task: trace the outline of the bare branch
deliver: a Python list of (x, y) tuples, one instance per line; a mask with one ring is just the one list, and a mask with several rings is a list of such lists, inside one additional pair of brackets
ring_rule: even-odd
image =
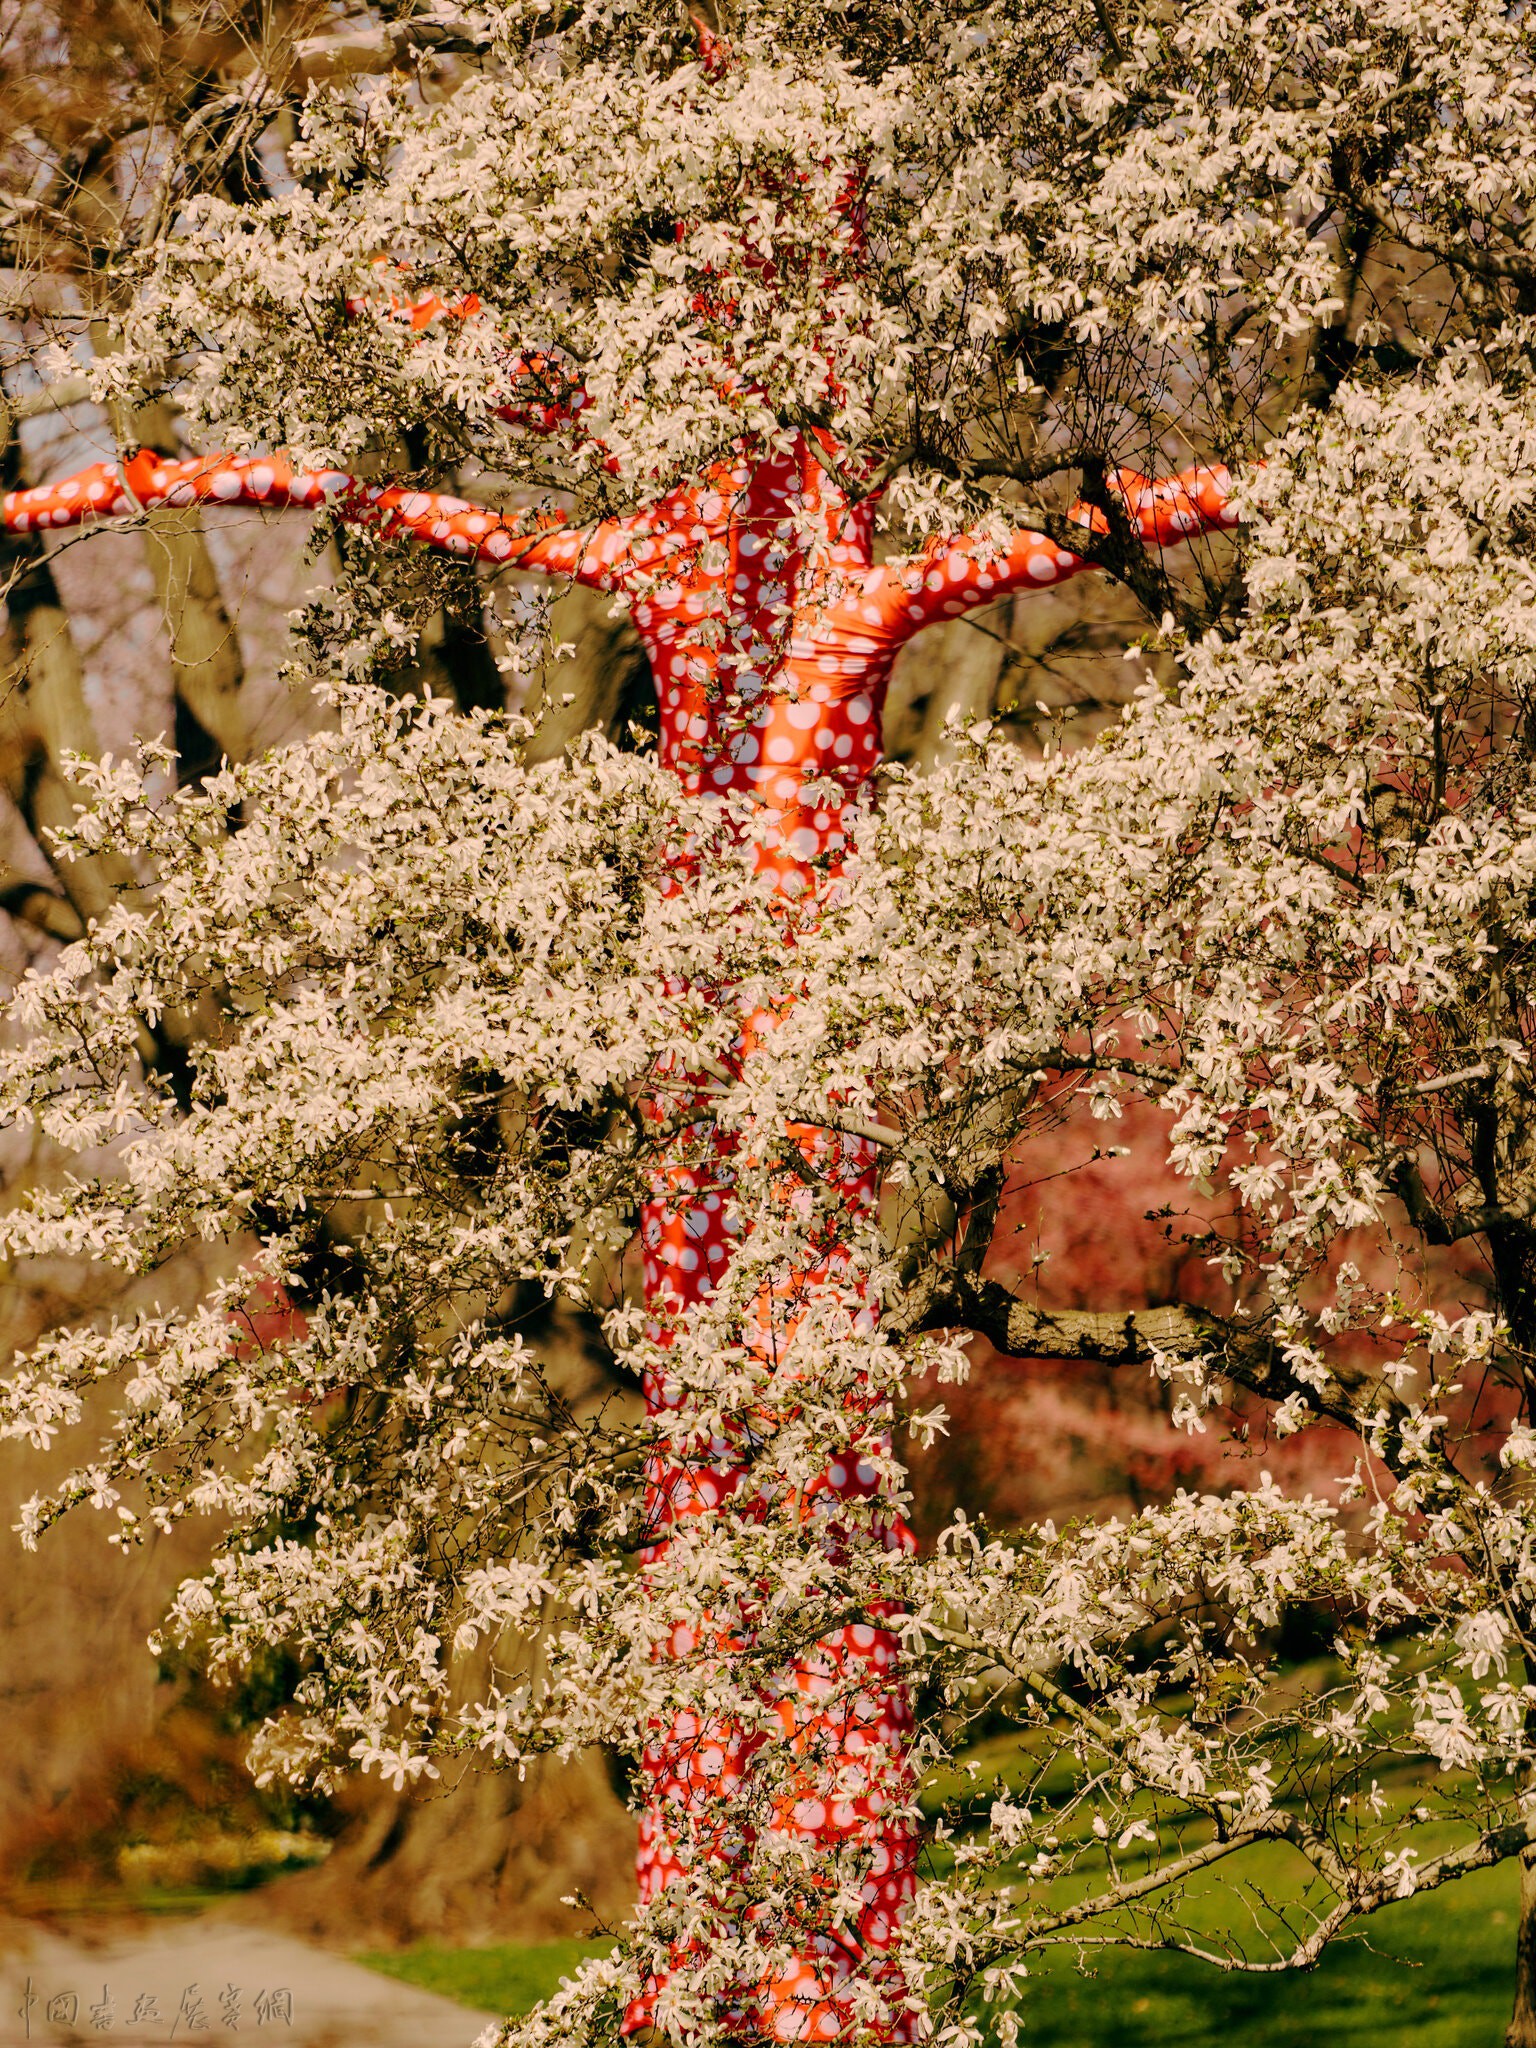
[(968, 1630), (930, 1621), (924, 1624), (925, 1633), (953, 1648), (979, 1656), (1000, 1666), (1029, 1691), (1036, 1694), (1062, 1716), (1080, 1726), (1097, 1741), (1118, 1755), (1123, 1747), (1123, 1735), (1081, 1705), (1044, 1674), (1007, 1656), (997, 1644), (976, 1636)]
[(1117, 66), (1124, 61), (1128, 53), (1127, 47), (1114, 24), (1106, 0), (1092, 0), (1093, 12), (1112, 55), (1113, 63)]
[(1413, 1092), (1418, 1096), (1425, 1097), (1455, 1087), (1491, 1078), (1491, 1070), (1486, 1063), (1480, 1063), (1462, 1070), (1430, 1079), (1417, 1085)]
[[(1309, 1842), (1323, 1839), (1284, 1814), (1274, 1814), (1095, 1895), (1059, 1913), (1031, 1922), (1010, 1948), (1016, 1950), (1133, 1904), (1260, 1840), (1287, 1840), (1311, 1860)], [(1343, 1872), (1347, 1882), (1335, 1905), (1295, 1948), (1283, 1955), (1257, 1962), (1175, 1938), (1102, 1937), (1105, 1946), (1185, 1952), (1231, 1973), (1276, 1974), (1309, 1967), (1343, 1928), (1403, 1896), (1397, 1879), (1361, 1882), (1360, 1873)], [(1515, 1856), (1536, 1840), (1536, 1818), (1487, 1830), (1473, 1840), (1430, 1861), (1414, 1871), (1413, 1895), (1419, 1895)]]
[(344, 31), (301, 39), (294, 45), (294, 65), (300, 79), (306, 84), (407, 69), (418, 54), (478, 55), (490, 48), (490, 37), (466, 21), (405, 21), (362, 22)]
[[(969, 1275), (943, 1264), (931, 1267), (887, 1320), (893, 1332), (961, 1326), (978, 1331), (1006, 1355), (1097, 1362), (1119, 1365), (1150, 1363), (1154, 1356), (1197, 1355), (1226, 1348), (1240, 1332), (1205, 1310), (1179, 1305), (1120, 1312), (1088, 1310), (1047, 1311), (1023, 1300), (994, 1279)], [(1240, 1335), (1252, 1343), (1252, 1332), (1243, 1330)]]
[[(1405, 1155), (1393, 1162), (1389, 1170), (1388, 1181), (1406, 1209), (1410, 1220), (1431, 1245), (1450, 1245), (1493, 1229), (1529, 1233), (1536, 1229), (1531, 1212), (1486, 1202), (1460, 1209), (1454, 1217), (1447, 1217), (1430, 1198), (1415, 1160)], [(1450, 1076), (1438, 1085), (1447, 1087), (1467, 1076)]]
[[(969, 1273), (956, 1261), (939, 1258), (915, 1270), (905, 1295), (887, 1308), (882, 1325), (894, 1340), (921, 1330), (964, 1328), (985, 1336), (1003, 1355), (1080, 1361), (1125, 1366), (1204, 1356), (1219, 1359), (1219, 1371), (1265, 1401), (1302, 1396), (1315, 1413), (1378, 1440), (1375, 1447), (1389, 1468), (1398, 1474), (1424, 1462), (1423, 1445), (1405, 1448), (1401, 1429), (1409, 1413), (1398, 1395), (1360, 1368), (1334, 1359), (1321, 1383), (1297, 1374), (1265, 1325), (1227, 1319), (1186, 1303), (1127, 1311), (1045, 1310), (1020, 1298), (996, 1280)], [(1442, 1481), (1459, 1495), (1463, 1484), (1447, 1459), (1436, 1465)]]
[(1451, 241), (1416, 221), (1402, 221), (1386, 196), (1376, 190), (1346, 195), (1348, 204), (1409, 249), (1436, 257), (1439, 261), (1474, 275), (1495, 280), (1528, 284), (1536, 279), (1536, 256), (1519, 250), (1502, 251), (1464, 241)]
[(1152, 1867), (1137, 1879), (1127, 1880), (1059, 1912), (1030, 1922), (1025, 1940), (1060, 1931), (1116, 1911), (1170, 1887), (1257, 1842), (1283, 1836), (1287, 1831), (1283, 1816), (1275, 1815), (1226, 1836), (1218, 1836), (1203, 1847)]

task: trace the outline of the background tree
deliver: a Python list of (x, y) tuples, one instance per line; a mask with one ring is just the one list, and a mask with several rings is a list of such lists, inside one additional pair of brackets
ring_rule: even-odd
[[(460, 224), (455, 282), (558, 311), (620, 478), (686, 476), (725, 429), (719, 362), (647, 346), (689, 302), (653, 222), (658, 194), (714, 202), (725, 249), (741, 185), (714, 173), (771, 101), (783, 141), (783, 81), (815, 84), (838, 132), (808, 119), (795, 162), (853, 161), (870, 180), (876, 349), (815, 424), (890, 473), (898, 510), (928, 522), (1001, 468), (1077, 467), (1107, 529), (1101, 546), (1039, 508), (1032, 529), (1107, 561), (1153, 614), (1185, 679), (1180, 707), (1150, 696), (1121, 737), (1036, 776), (1015, 760), (972, 764), (887, 810), (886, 847), (804, 939), (807, 984), (759, 1067), (713, 1105), (749, 1137), (836, 1093), (913, 1147), (909, 1166), (945, 1192), (906, 1253), (892, 1330), (967, 1322), (1027, 1351), (1146, 1358), (1201, 1385), (1186, 1348), (1276, 1401), (1282, 1430), (1320, 1413), (1359, 1432), (1397, 1484), (1354, 1542), (1316, 1504), (1258, 1487), (1249, 1503), (1178, 1502), (1139, 1524), (982, 1551), (976, 1564), (890, 1570), (925, 1637), (1012, 1679), (1074, 1726), (1093, 1838), (1131, 1844), (1166, 1799), (1214, 1832), (1136, 1891), (1112, 1875), (1093, 1913), (1167, 1895), (1186, 1871), (1279, 1836), (1308, 1855), (1334, 1896), (1297, 1958), (1412, 1874), (1389, 1811), (1338, 1856), (1341, 1781), (1309, 1767), (1301, 1815), (1277, 1802), (1261, 1750), (1290, 1753), (1304, 1731), (1282, 1695), (1233, 1707), (1234, 1652), (1299, 1589), (1381, 1624), (1413, 1618), (1466, 1669), (1413, 1673), (1411, 1746), (1440, 1760), (1470, 1846), (1418, 1872), (1422, 1882), (1522, 1846), (1523, 1693), (1487, 1679), (1523, 1629), (1520, 1497), (1489, 1490), (1445, 1448), (1433, 1374), (1393, 1397), (1337, 1350), (1387, 1319), (1398, 1378), (1424, 1353), (1518, 1375), (1521, 1196), (1517, 1002), (1498, 929), (1518, 961), (1525, 839), (1517, 788), (1523, 671), (1525, 32), (1491, 9), (1413, 29), (1258, 10), (1245, 16), (946, 23), (896, 49), (860, 25), (847, 71), (826, 55), (826, 23), (776, 16), (771, 54), (739, 25), (741, 124), (657, 135), (625, 88), (638, 49), (576, 19), (570, 71), (515, 67), (523, 144), (544, 109), (630, 108), (633, 177), (602, 188), (642, 235), (634, 270), (590, 264), (516, 193)], [(323, 306), (358, 249), (353, 208), (446, 287), (444, 256), (412, 231), (490, 173), (461, 121), (452, 163), (407, 93), (313, 133), (331, 216), (266, 214), (220, 270), (221, 215), (168, 247), (152, 329), (159, 349), (214, 326), (223, 350), (186, 380), (209, 422), (336, 460), (388, 425), (390, 323), (368, 330), (353, 388), (339, 320), (274, 364), (257, 358), (273, 280)], [(1047, 1324), (976, 1277), (1006, 1155), (1071, 1087), (1103, 1105), (1141, 1088), (1175, 1107), (1173, 1161), (1232, 1191), (1238, 1219), (1213, 1247), (1265, 1334), (1190, 1313)], [(1191, 445), (1234, 457), (1301, 399), (1313, 409), (1271, 444), (1249, 594), (1220, 561), (1184, 589), (1138, 548), (1105, 472), (1178, 404)], [(1391, 1192), (1430, 1240), (1487, 1239), (1502, 1322), (1376, 1295), (1328, 1263), (1341, 1233), (1388, 1219)], [(990, 1962), (1092, 1916), (1002, 1929), (997, 1898), (962, 1881), (932, 1890), (912, 1925), (911, 1956)], [(777, 1418), (766, 1460), (789, 1477), (836, 1439), (836, 1395), (893, 1373), (885, 1350), (817, 1359), (818, 1412)], [(802, 432), (804, 346), (792, 330), (753, 331), (750, 276), (727, 349), (793, 411), (760, 431)], [(957, 838), (966, 889), (957, 981), (973, 998), (957, 1045), (924, 1006)], [(1017, 360), (1015, 301), (1039, 346), (1054, 320), (1071, 343), (1070, 406), (1001, 405)], [(478, 329), (409, 355), (414, 411), (453, 424)], [(1334, 1736), (1392, 1744), (1393, 1673), (1368, 1643)], [(911, 994), (924, 1031), (895, 1082), (887, 1013), (864, 1039), (854, 992), (872, 987), (870, 932), (880, 934), (885, 1005)], [(996, 951), (997, 1031), (985, 1037), (972, 869), (1001, 842)], [(918, 166), (938, 108), (961, 110), (957, 161), (925, 188)], [(569, 1699), (522, 1705), (526, 1741), (599, 1713), (578, 1684)], [(624, 983), (657, 1055), (700, 1029)], [(157, 928), (167, 987), (203, 973), (173, 918)], [(1460, 1126), (1424, 1134), (1466, 1087), (1514, 1091)], [(356, 579), (332, 619), (385, 625), (378, 586)], [(999, 1853), (1028, 1840), (1033, 1817), (1007, 1802), (993, 1820)], [(744, 910), (730, 928), (746, 973), (772, 954)], [(857, 359), (865, 308), (833, 306), (834, 340)], [(926, 1240), (969, 1212), (958, 1256), (925, 1265)], [(603, 1614), (647, 1640), (618, 1574)], [(1107, 1716), (1050, 1677), (1065, 1664), (1106, 1696)], [(640, 61), (667, 66), (665, 25), (638, 26)], [(995, 1936), (955, 1948), (956, 1899)], [(1184, 1631), (1143, 1659), (1141, 1633), (1160, 1613)], [(601, 511), (607, 483), (576, 466), (563, 480)], [(1158, 1684), (1195, 1679), (1206, 1693), (1184, 1714)], [(1408, 1047), (1409, 1082), (1359, 1093)], [(593, 1086), (533, 1063), (527, 1088)], [(748, 1590), (763, 1557), (714, 1562)], [(893, 377), (917, 421), (879, 413)], [(869, 1244), (871, 1284), (889, 1285), (888, 1245)], [(1020, 417), (1045, 450), (997, 445)], [(551, 1200), (560, 1219), (596, 1193), (577, 1184)], [(596, 1500), (622, 1543), (626, 1494)], [(385, 745), (378, 712), (357, 711), (353, 733)], [(1082, 1591), (1102, 1566), (1105, 1601), (1083, 1620)], [(785, 1583), (806, 1584), (782, 1517)], [(1468, 1063), (1431, 1068), (1447, 1029)], [(903, 928), (893, 875), (927, 921)], [(386, 1228), (368, 1255), (410, 1262)], [(583, 189), (580, 154), (560, 160), (565, 188)], [(1230, 1611), (1201, 1624), (1213, 1583)], [(1448, 1207), (1464, 1173), (1481, 1198)], [(598, 898), (623, 860), (598, 859)]]

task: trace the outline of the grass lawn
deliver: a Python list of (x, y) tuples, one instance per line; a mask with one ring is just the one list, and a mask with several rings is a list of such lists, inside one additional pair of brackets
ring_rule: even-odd
[(561, 1979), (589, 1955), (600, 1953), (605, 1944), (568, 1940), (538, 1945), (509, 1944), (457, 1949), (424, 1942), (395, 1953), (363, 1952), (353, 1959), (383, 1973), (473, 2007), (512, 2015), (526, 2012), (556, 1989)]
[(1289, 1977), (1234, 1976), (1176, 1955), (1107, 1952), (1090, 1978), (1063, 1962), (1036, 1980), (1035, 1998), (1023, 2004), (1027, 2040), (1046, 2048), (1256, 2048), (1490, 2048), (1502, 2042), (1513, 1990), (1513, 1949), (1519, 1883), (1514, 1863), (1382, 1911), (1368, 1925), (1366, 1940), (1341, 1944), (1311, 1973)]
[[(1180, 1956), (1108, 1952), (1086, 1977), (1065, 1957), (1040, 1971), (1025, 2002), (1026, 2040), (1035, 2048), (1262, 2048), (1499, 2048), (1511, 1998), (1518, 1869), (1511, 1863), (1380, 1912), (1368, 1925), (1368, 1942), (1342, 1944), (1311, 1974), (1290, 1978), (1230, 1976)], [(575, 1941), (531, 1947), (504, 1946), (458, 1951), (423, 1945), (389, 1956), (367, 1954), (358, 1961), (475, 2007), (520, 2014), (540, 1999), (593, 1947)]]
[[(1233, 1974), (1171, 1952), (1090, 1950), (1086, 1969), (1071, 1947), (1038, 1952), (1021, 2004), (1025, 2048), (1323, 2048), (1500, 2048), (1512, 2001), (1519, 1864), (1515, 1860), (1380, 1911), (1306, 1974)], [(1293, 1849), (1260, 1843), (1194, 1878), (1181, 1895), (1178, 1922), (1216, 1947), (1245, 1936), (1251, 1956), (1288, 1950), (1326, 1903), (1315, 1875)], [(554, 1990), (562, 1976), (601, 1946), (573, 1942), (457, 1950), (425, 1944), (391, 1955), (363, 1954), (361, 1962), (474, 2007), (519, 2015)], [(1063, 1812), (1062, 1835), (1082, 1840), (1083, 1815), (1066, 1818), (1076, 1767), (1044, 1737), (1011, 1731), (972, 1743), (952, 1770), (936, 1777), (923, 1796), (930, 1813), (945, 1805), (963, 1833), (978, 1824), (999, 1790)], [(1330, 1659), (1295, 1666), (1290, 1678), (1297, 1695), (1315, 1697), (1338, 1680)], [(1384, 1769), (1383, 1793), (1399, 1809), (1418, 1800), (1422, 1789), (1411, 1770), (1398, 1782)], [(1414, 1845), (1422, 1856), (1449, 1848), (1460, 1835), (1443, 1825), (1419, 1829)], [(1053, 1881), (1049, 1897), (1063, 1906), (1084, 1895), (1089, 1882), (1081, 1870)], [(927, 1861), (941, 1875), (943, 1846), (930, 1843)], [(1127, 1877), (1137, 1870), (1134, 1851), (1121, 1865)], [(1202, 1838), (1192, 1831), (1179, 1841), (1187, 1849)]]

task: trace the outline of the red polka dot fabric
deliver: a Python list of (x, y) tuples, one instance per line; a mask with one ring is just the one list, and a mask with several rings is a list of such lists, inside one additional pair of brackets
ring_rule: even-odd
[[(883, 698), (896, 652), (918, 630), (1022, 590), (1051, 588), (1091, 566), (1043, 534), (1018, 532), (1000, 555), (966, 534), (881, 565), (872, 561), (872, 500), (851, 503), (826, 474), (839, 451), (799, 438), (787, 453), (748, 449), (630, 516), (583, 529), (495, 514), (450, 495), (363, 484), (340, 472), (298, 472), (277, 455), (166, 460), (149, 452), (3, 499), (6, 528), (40, 533), (162, 506), (201, 503), (333, 509), (468, 559), (563, 577), (626, 597), (653, 670), (660, 714), (660, 756), (689, 791), (754, 793), (768, 824), (761, 861), (788, 896), (811, 890), (845, 846), (844, 807), (863, 792), (880, 757)], [(851, 1924), (832, 1919), (814, 1856), (795, 1905), (764, 1936), (794, 1950), (793, 1965), (737, 1989), (727, 2007), (741, 2031), (781, 2041), (831, 2041), (851, 2031), (850, 1977), (872, 1978), (900, 2005), (899, 1922), (915, 1886), (916, 1837), (891, 1811), (904, 1801), (911, 1715), (888, 1610), (828, 1635), (773, 1683), (774, 1740), (787, 1745), (787, 1788), (766, 1818), (740, 1797), (765, 1736), (687, 1714), (647, 1733), (643, 1764), (650, 1786), (638, 1857), (641, 1901), (655, 1900), (686, 1863), (719, 1874), (720, 1925), (742, 1925), (733, 1871), (749, 1868), (761, 1825), (824, 1852), (858, 1858), (860, 1907)], [(708, 1296), (739, 1238), (730, 1147), (718, 1142), (710, 1166), (683, 1142), (662, 1165), (642, 1222), (646, 1291), (663, 1348), (672, 1318)], [(1234, 521), (1225, 469), (1197, 467), (1158, 483), (1121, 470), (1114, 487), (1142, 540), (1162, 547)], [(754, 1512), (729, 1442), (715, 1442), (685, 1467), (653, 1462), (649, 1480), (653, 1565), (684, 1517)], [(848, 1442), (804, 1504), (821, 1543), (842, 1542), (836, 1504), (876, 1497), (879, 1432), (850, 1411)], [(866, 1214), (875, 1199), (875, 1162), (864, 1143), (806, 1129), (796, 1134), (809, 1163), (836, 1177), (846, 1218)], [(836, 1268), (835, 1242), (824, 1263), (761, 1303), (754, 1343), (777, 1359), (816, 1281)], [(905, 1550), (913, 1540), (898, 1516), (876, 1514), (857, 1540)], [(652, 1413), (675, 1410), (685, 1397), (662, 1372), (645, 1389)], [(663, 1985), (658, 1979), (625, 2017), (627, 2033), (652, 2024)], [(719, 1647), (744, 1640), (745, 1618), (721, 1617)], [(887, 2032), (893, 2041), (915, 2038), (917, 2018), (900, 2013)], [(700, 1647), (679, 1629), (670, 1650), (685, 1657)], [(1083, 524), (1103, 526), (1102, 515), (1078, 509)]]
[[(640, 1831), (641, 1902), (655, 1898), (690, 1861), (718, 1866), (722, 1901), (730, 1894), (733, 1866), (752, 1859), (763, 1827), (817, 1851), (794, 1900), (763, 1923), (765, 1936), (796, 1951), (790, 1965), (740, 1987), (732, 2006), (748, 2030), (779, 2040), (832, 2041), (850, 2030), (852, 2010), (839, 1991), (856, 1971), (899, 2001), (903, 1988), (894, 1952), (901, 1914), (915, 1891), (916, 1834), (895, 1816), (911, 1789), (905, 1757), (912, 1719), (886, 1603), (870, 1602), (867, 1618), (828, 1635), (768, 1683), (769, 1734), (745, 1738), (739, 1729), (686, 1712), (651, 1733), (641, 1759), (653, 1794)], [(641, 1224), (647, 1295), (656, 1306), (678, 1316), (710, 1293), (741, 1228), (732, 1206), (731, 1149), (719, 1141), (706, 1169), (677, 1162), (664, 1171)], [(849, 1441), (805, 1492), (799, 1511), (829, 1551), (846, 1563), (848, 1545), (861, 1540), (908, 1552), (914, 1540), (898, 1515), (878, 1512), (856, 1538), (836, 1513), (839, 1501), (878, 1501), (880, 1482), (874, 1457), (890, 1446), (876, 1419), (850, 1412)], [(649, 1473), (650, 1563), (663, 1553), (670, 1531), (687, 1517), (759, 1512), (745, 1468), (732, 1460), (730, 1442), (715, 1439), (685, 1469), (653, 1458)], [(821, 1261), (760, 1291), (747, 1339), (771, 1367), (782, 1371), (815, 1289), (839, 1264), (837, 1245), (829, 1242)], [(868, 1212), (876, 1197), (875, 1163), (867, 1143), (798, 1126), (790, 1132), (808, 1165), (836, 1182), (845, 1218)], [(834, 1854), (851, 1850), (859, 1856), (861, 1905), (851, 1924), (837, 1921), (827, 1905)], [(749, 1619), (734, 1615), (712, 1644), (701, 1645), (690, 1627), (675, 1628), (667, 1649), (680, 1658), (745, 1645)], [(752, 1760), (767, 1739), (785, 1746), (769, 1809), (749, 1797)], [(660, 1372), (650, 1375), (645, 1392), (652, 1412), (683, 1408), (682, 1389)], [(627, 2014), (629, 2031), (654, 2021), (659, 1981)], [(888, 2032), (890, 2039), (914, 2039), (913, 2023), (905, 2014)], [(651, 1331), (666, 1348), (672, 1328), (658, 1320)], [(761, 1905), (745, 1905), (745, 1922), (765, 1913)]]
[[(1021, 590), (1049, 588), (1093, 566), (1042, 534), (1024, 530), (997, 556), (966, 535), (879, 566), (871, 558), (873, 503), (848, 504), (802, 438), (791, 454), (723, 463), (698, 487), (676, 491), (633, 515), (584, 529), (492, 512), (447, 494), (364, 484), (339, 471), (297, 471), (277, 455), (166, 460), (145, 450), (123, 467), (101, 463), (59, 482), (6, 494), (0, 505), (8, 531), (52, 532), (87, 520), (194, 502), (336, 510), (343, 518), (416, 538), (449, 553), (515, 569), (540, 571), (627, 596), (652, 666), (660, 711), (660, 755), (691, 791), (750, 790), (768, 806), (778, 830), (773, 860), (791, 892), (803, 887), (805, 863), (842, 847), (840, 808), (805, 796), (807, 781), (831, 779), (851, 795), (862, 789), (880, 756), (880, 710), (895, 655), (916, 631)], [(1235, 520), (1226, 469), (1198, 467), (1155, 484), (1122, 469), (1116, 487), (1143, 541), (1162, 547)], [(802, 545), (805, 522), (815, 522), (814, 558)], [(1084, 524), (1102, 525), (1102, 515), (1078, 510)]]

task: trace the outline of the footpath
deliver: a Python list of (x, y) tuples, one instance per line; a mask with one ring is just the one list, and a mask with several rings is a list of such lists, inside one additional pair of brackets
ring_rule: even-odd
[(88, 2043), (114, 2048), (365, 2048), (467, 2048), (495, 2018), (394, 1980), (285, 1935), (210, 1917), (137, 1925), (132, 1931), (95, 1924), (63, 1933), (28, 1922), (7, 1921), (0, 1928), (0, 2048), (71, 2048)]

